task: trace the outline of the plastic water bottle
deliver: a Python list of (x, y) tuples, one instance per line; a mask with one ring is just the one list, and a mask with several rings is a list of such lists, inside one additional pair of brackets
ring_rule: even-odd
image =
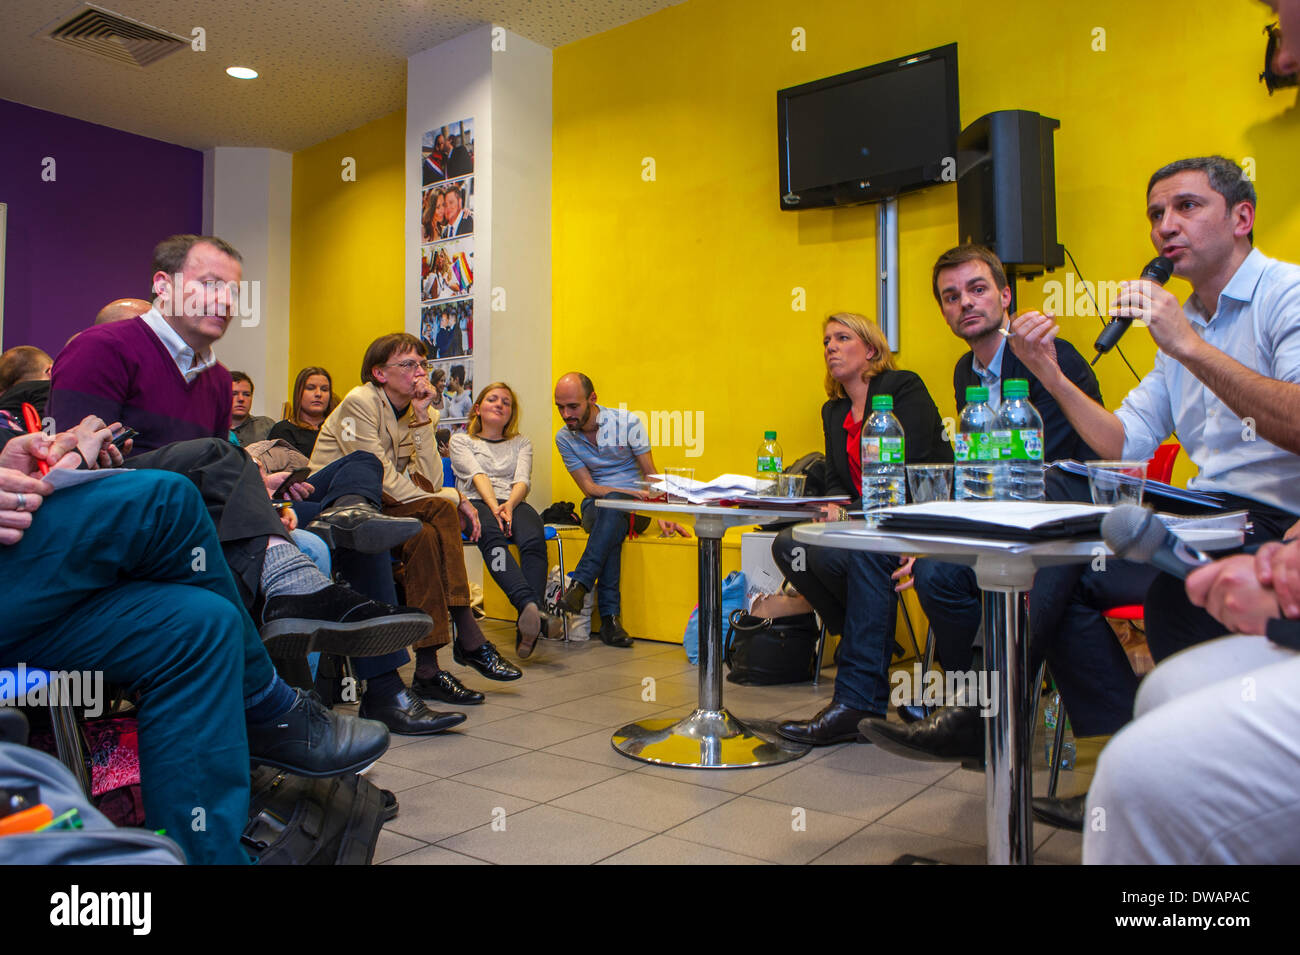
[(1043, 426), (1041, 417), (1028, 399), (1028, 382), (1023, 379), (1005, 379), (1002, 383), (1002, 402), (997, 415), (995, 434), (998, 456), (995, 474), (995, 495), (998, 500), (1017, 500), (1036, 501), (1044, 499), (1043, 465)]
[(773, 431), (765, 431), (763, 443), (758, 448), (755, 474), (758, 481), (760, 494), (768, 487), (774, 488), (783, 469), (783, 455), (781, 446), (777, 442), (777, 433)]
[(889, 394), (872, 397), (872, 411), (863, 424), (861, 436), (862, 498), (863, 508), (867, 510), (879, 507), (904, 504), (906, 499), (905, 446), (904, 433), (901, 424), (892, 412), (893, 400)]
[(996, 415), (988, 406), (988, 388), (973, 386), (966, 389), (966, 404), (961, 413), (955, 445), (954, 497), (958, 500), (994, 500), (994, 475)]
[(1065, 770), (1072, 769), (1075, 762), (1076, 748), (1072, 733), (1070, 731), (1068, 717), (1062, 717), (1059, 692), (1053, 691), (1044, 709), (1045, 717), (1044, 725), (1045, 731), (1045, 753), (1047, 766), (1051, 768), (1053, 761), (1052, 749), (1055, 741), (1055, 732), (1058, 719), (1066, 718), (1066, 729), (1062, 739), (1060, 758), (1060, 769)]

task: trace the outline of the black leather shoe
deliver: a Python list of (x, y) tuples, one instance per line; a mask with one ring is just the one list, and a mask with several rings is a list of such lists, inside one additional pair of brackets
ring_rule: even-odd
[(623, 629), (620, 619), (616, 616), (601, 616), (601, 628), (599, 636), (603, 643), (609, 646), (621, 648), (628, 648), (634, 645), (633, 638)]
[(401, 544), (419, 532), (421, 525), (420, 518), (387, 516), (373, 505), (364, 503), (326, 508), (304, 529), (322, 538), (332, 550), (339, 547), (369, 554), (383, 553)]
[(483, 703), (486, 699), (483, 693), (468, 689), (450, 672), (440, 669), (434, 678), (427, 680), (416, 677), (412, 680), (411, 689), (421, 698), (436, 700), (454, 705), (474, 705)]
[(382, 802), (382, 818), (384, 822), (390, 821), (398, 817), (399, 805), (395, 794), (391, 790), (383, 789), (379, 790)]
[(522, 671), (501, 656), (499, 652), (491, 642), (485, 640), (484, 644), (476, 650), (471, 652), (464, 651), (458, 643), (453, 642), (453, 658), (458, 664), (470, 666), (489, 679), (503, 682), (516, 680), (522, 677)]
[(327, 709), (312, 695), (299, 690), (294, 706), (279, 718), (265, 723), (248, 725), (247, 732), (251, 763), (274, 766), (302, 776), (323, 777), (356, 772), (378, 759), (389, 747), (389, 731), (382, 723), (334, 713)]
[(927, 718), (905, 726), (889, 723), (883, 717), (864, 720), (859, 728), (864, 735), (886, 751), (914, 759), (937, 761), (959, 761), (972, 764), (971, 768), (975, 768), (984, 761), (984, 724), (978, 707), (943, 707)]
[(1082, 833), (1086, 806), (1086, 793), (1062, 799), (1058, 798), (1034, 797), (1031, 802), (1032, 812), (1035, 818), (1056, 828)]
[(837, 702), (832, 701), (811, 719), (804, 721), (790, 721), (779, 724), (778, 731), (781, 736), (794, 741), (819, 746), (844, 742), (861, 741), (858, 730), (858, 724), (868, 718), (877, 715), (868, 711), (851, 708)]
[(363, 696), (358, 714), (364, 718), (376, 720), (386, 725), (391, 732), (400, 735), (428, 735), (440, 732), (465, 722), (467, 715), (457, 712), (440, 712), (429, 709), (420, 698), (410, 688), (404, 687), (395, 696), (384, 700), (372, 700), (370, 693)]
[(260, 634), (271, 656), (299, 657), (314, 651), (352, 656), (369, 656), (389, 653), (409, 645), (427, 635), (432, 627), (432, 619), (426, 614), (412, 607), (396, 607), (374, 601), (342, 584), (331, 584), (322, 590), (307, 594), (276, 596), (264, 602)]

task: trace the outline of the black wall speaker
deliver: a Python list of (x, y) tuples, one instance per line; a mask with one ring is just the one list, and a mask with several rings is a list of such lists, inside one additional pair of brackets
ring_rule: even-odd
[(960, 242), (975, 242), (992, 248), (1010, 272), (1022, 276), (1038, 274), (1064, 265), (1064, 247), (1057, 242), (1054, 161), (1054, 133), (1060, 122), (1028, 110), (995, 111), (976, 120), (958, 135), (958, 210)]

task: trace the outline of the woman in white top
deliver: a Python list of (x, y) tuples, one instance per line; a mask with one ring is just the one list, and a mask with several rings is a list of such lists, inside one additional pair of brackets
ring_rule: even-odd
[[(547, 564), (544, 522), (525, 499), (530, 486), (533, 450), (528, 438), (518, 433), (519, 406), (515, 393), (505, 382), (495, 382), (484, 388), (471, 408), (467, 431), (451, 435), (449, 454), (459, 489), (478, 511), (482, 530), (478, 545), (491, 574), (518, 612), (516, 647), (521, 658), (530, 656), (546, 622), (542, 610)], [(509, 549), (511, 542), (517, 546), (521, 558), (517, 563)]]

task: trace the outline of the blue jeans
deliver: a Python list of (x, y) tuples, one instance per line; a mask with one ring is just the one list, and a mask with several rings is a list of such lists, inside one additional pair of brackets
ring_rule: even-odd
[(897, 614), (897, 597), (891, 575), (898, 566), (898, 558), (892, 555), (853, 553), (847, 567), (847, 605), (839, 653), (834, 699), (845, 706), (883, 716), (887, 711), (889, 696), (889, 666), (892, 655)]
[[(600, 616), (614, 616), (620, 613), (621, 546), (629, 531), (630, 514), (619, 510), (595, 508), (595, 499), (585, 498), (580, 505), (584, 523), (588, 530), (588, 540), (582, 557), (572, 572), (573, 578), (591, 592), (594, 584)], [(633, 499), (632, 495), (616, 492), (606, 495), (606, 499)], [(589, 510), (593, 516), (588, 520)]]
[[(147, 828), (164, 828), (195, 864), (248, 864), (239, 840), (248, 812), (249, 760), (244, 709), (265, 696), (275, 674), (223, 556), (222, 544), (198, 490), (184, 477), (163, 471), (140, 470), (61, 490), (45, 499), (25, 536), (16, 545), (0, 546), (0, 591), (13, 596), (14, 606), (0, 630), (0, 664), (25, 663), (50, 669), (102, 671), (107, 681), (139, 693), (139, 759)], [(203, 809), (204, 827), (196, 829), (197, 809)]]

